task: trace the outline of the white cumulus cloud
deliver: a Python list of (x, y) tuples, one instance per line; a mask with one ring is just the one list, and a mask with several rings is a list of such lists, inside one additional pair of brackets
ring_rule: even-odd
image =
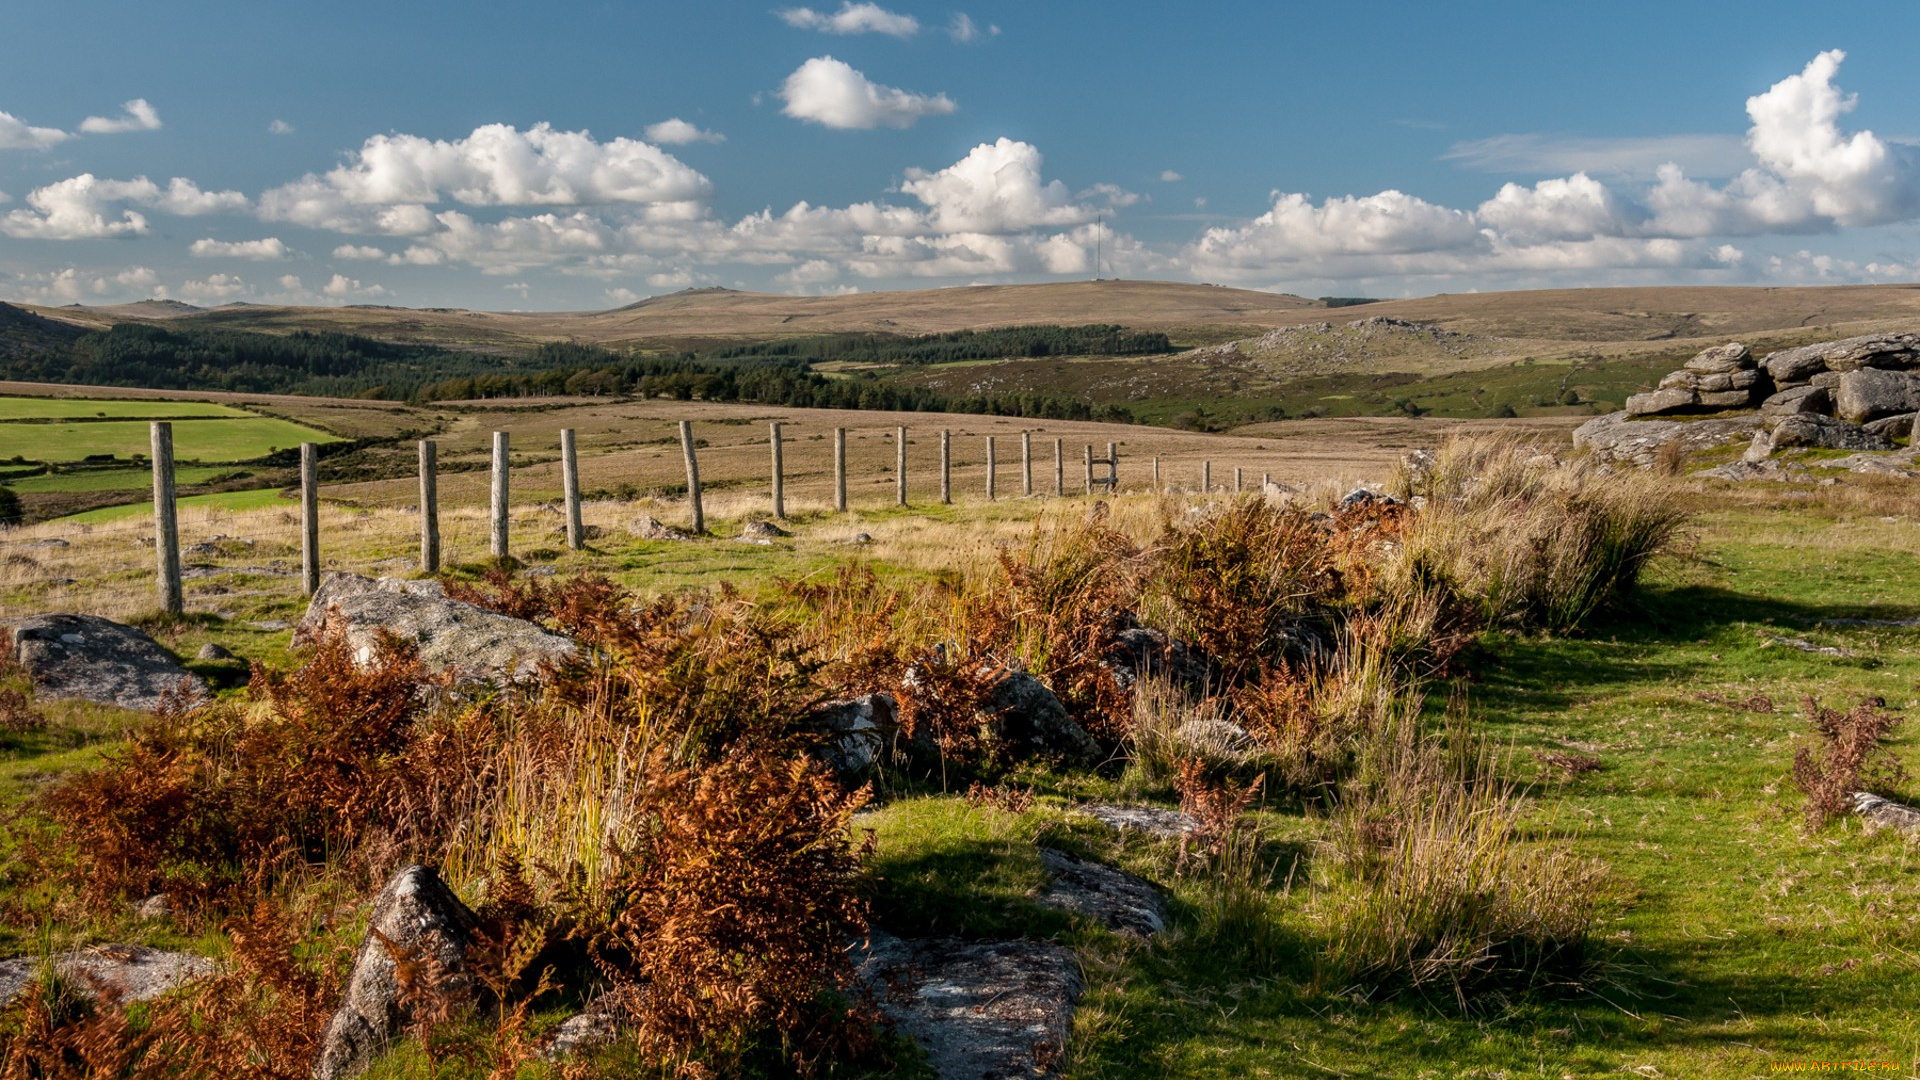
[(907, 39), (918, 33), (921, 24), (914, 17), (889, 11), (871, 3), (844, 2), (839, 10), (829, 14), (807, 7), (784, 9), (776, 12), (783, 22), (792, 27), (842, 35), (877, 33)]
[(74, 137), (69, 133), (60, 129), (34, 126), (4, 111), (0, 111), (0, 149), (44, 149)]
[(785, 104), (784, 115), (838, 129), (868, 129), (884, 126), (907, 128), (924, 116), (948, 115), (957, 111), (957, 105), (944, 93), (925, 95), (874, 83), (858, 70), (828, 55), (807, 60), (786, 79), (779, 93)]
[(948, 35), (954, 42), (964, 44), (974, 43), (1001, 34), (1001, 29), (996, 25), (989, 25), (983, 29), (965, 12), (956, 12), (952, 17), (947, 28)]
[(332, 256), (337, 259), (369, 261), (386, 259), (387, 253), (382, 249), (374, 246), (343, 244), (335, 248), (332, 252)]
[(254, 240), (229, 242), (208, 238), (197, 240), (189, 246), (189, 254), (198, 257), (217, 257), (238, 258), (259, 261), (270, 261), (286, 259), (293, 253), (277, 236)]
[(89, 116), (81, 122), (80, 131), (90, 134), (104, 135), (161, 129), (162, 124), (156, 110), (143, 97), (124, 102), (122, 115), (115, 117)]
[(704, 130), (685, 120), (676, 117), (647, 126), (645, 136), (649, 141), (665, 145), (683, 145), (695, 143), (720, 143), (725, 141), (725, 136), (717, 132)]
[(149, 231), (146, 216), (118, 205), (128, 201), (147, 203), (159, 197), (159, 188), (144, 177), (131, 181), (99, 179), (89, 172), (33, 190), (25, 199), (30, 209), (15, 209), (0, 219), (0, 231), (17, 238), (64, 240), (135, 236)]
[(296, 129), (292, 124), (282, 119), (275, 118), (268, 126), (268, 133), (276, 135), (285, 135), (294, 133)]
[(1066, 187), (1058, 181), (1045, 182), (1040, 175), (1044, 157), (1034, 145), (1002, 137), (993, 143), (978, 145), (958, 162), (936, 172), (908, 169), (900, 191), (915, 196), (931, 210), (934, 231), (999, 233), (1028, 230), (1036, 227), (1078, 225), (1095, 218), (1096, 210), (1075, 200)]
[(263, 217), (345, 232), (417, 235), (433, 230), (432, 205), (448, 198), (472, 206), (564, 206), (661, 203), (703, 199), (712, 189), (707, 178), (654, 145), (624, 137), (598, 143), (587, 131), (564, 132), (542, 122), (523, 132), (505, 124), (485, 125), (460, 140), (434, 140), (412, 135), (380, 135), (370, 138), (347, 162), (323, 175), (310, 175), (262, 194), (260, 202)]
[(221, 273), (212, 275), (204, 279), (187, 281), (174, 290), (176, 295), (193, 302), (225, 302), (249, 294), (253, 289), (238, 276)]
[(377, 284), (369, 285), (336, 272), (321, 290), (326, 297), (336, 300), (377, 298), (389, 294), (388, 290)]

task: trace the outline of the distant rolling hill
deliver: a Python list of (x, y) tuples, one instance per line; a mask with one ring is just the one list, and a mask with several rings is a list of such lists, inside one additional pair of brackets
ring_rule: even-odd
[(16, 306), (0, 303), (0, 360), (35, 357), (59, 352), (85, 333), (86, 329), (67, 322), (47, 318)]
[(1125, 407), (1141, 419), (1211, 428), (1284, 416), (1429, 412), (1445, 416), (1548, 415), (1609, 409), (1702, 346), (1738, 338), (1767, 349), (1867, 331), (1920, 328), (1920, 286), (1597, 288), (1444, 295), (1339, 306), (1289, 295), (1199, 284), (1118, 280), (952, 288), (812, 297), (695, 288), (606, 311), (523, 313), (361, 306), (318, 308), (233, 305), (210, 309), (153, 301), (111, 307), (15, 309), (8, 333), (21, 340), (57, 341), (60, 334), (130, 322), (196, 329), (267, 332), (338, 331), (393, 342), (521, 357), (544, 343), (566, 342), (651, 352), (700, 351), (741, 343), (848, 333), (915, 335), (1031, 324), (1108, 324), (1166, 333), (1183, 352), (1169, 356), (976, 360), (947, 364), (824, 364), (826, 370), (952, 395), (1039, 393)]

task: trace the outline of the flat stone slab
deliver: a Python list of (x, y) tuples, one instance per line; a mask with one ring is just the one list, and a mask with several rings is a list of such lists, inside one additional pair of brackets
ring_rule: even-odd
[(897, 1029), (924, 1047), (930, 1064), (942, 1080), (1008, 1080), (1058, 1075), (1075, 1006), (1084, 986), (1073, 952), (1055, 944), (1023, 940), (982, 942), (953, 939), (905, 940), (874, 930), (865, 948), (855, 950), (857, 970)]
[[(123, 1003), (148, 1001), (189, 982), (214, 974), (217, 964), (207, 957), (134, 945), (109, 944), (93, 946), (54, 956), (53, 968), (79, 992), (91, 999), (116, 998)], [(0, 960), (0, 1004), (8, 1003), (24, 991), (40, 972), (42, 960), (36, 956)]]
[(1039, 900), (1041, 904), (1086, 916), (1116, 932), (1144, 940), (1165, 931), (1168, 913), (1164, 896), (1151, 882), (1102, 863), (1088, 861), (1054, 849), (1040, 848), (1040, 854), (1051, 881)]
[(295, 634), (295, 642), (311, 640), (319, 634), (329, 612), (338, 612), (358, 663), (368, 663), (374, 656), (380, 631), (387, 630), (418, 647), (421, 661), (430, 670), (452, 672), (457, 681), (481, 682), (504, 678), (517, 681), (535, 675), (542, 664), (563, 662), (577, 651), (577, 643), (535, 624), (447, 597), (439, 581), (372, 578), (333, 572), (324, 578)]
[(10, 647), (16, 661), (31, 676), (40, 697), (58, 700), (87, 700), (146, 712), (157, 708), (166, 694), (178, 695), (187, 705), (203, 704), (212, 697), (205, 680), (185, 669), (174, 656), (143, 631), (98, 616), (70, 614), (42, 614), (11, 623)]
[(1852, 796), (1855, 804), (1855, 812), (1867, 821), (1870, 826), (1877, 828), (1890, 828), (1909, 833), (1920, 832), (1920, 810), (1865, 792), (1857, 792)]
[(1180, 811), (1141, 805), (1087, 803), (1074, 808), (1080, 813), (1085, 814), (1120, 832), (1141, 832), (1152, 836), (1166, 838), (1180, 838), (1198, 827), (1198, 823), (1190, 816)]

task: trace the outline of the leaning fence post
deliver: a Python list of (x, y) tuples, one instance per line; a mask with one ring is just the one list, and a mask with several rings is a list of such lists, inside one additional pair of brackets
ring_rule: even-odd
[(846, 482), (846, 428), (836, 428), (834, 436), (834, 495), (836, 512), (844, 513), (848, 510)]
[(1061, 498), (1064, 494), (1064, 465), (1063, 440), (1056, 438), (1054, 442), (1054, 480), (1055, 496)]
[(563, 496), (566, 524), (566, 545), (571, 550), (581, 550), (584, 541), (575, 429), (568, 428), (561, 431), (561, 445)]
[(781, 424), (773, 421), (770, 426), (772, 511), (775, 519), (784, 520), (783, 455)]
[(951, 474), (950, 431), (943, 429), (940, 436), (940, 500), (942, 504), (951, 504)]
[(159, 593), (163, 609), (169, 616), (180, 616), (184, 609), (179, 546), (171, 422), (160, 421), (150, 424), (150, 437), (152, 460), (154, 508), (156, 533), (155, 538)]
[(689, 421), (683, 420), (679, 424), (680, 436), (686, 468), (688, 493), (691, 507), (691, 529), (694, 535), (704, 535), (704, 516), (695, 446)]
[(509, 555), (509, 437), (507, 432), (497, 431), (493, 433), (491, 491), (491, 554), (496, 559), (506, 559)]
[(319, 535), (318, 514), (317, 447), (311, 443), (301, 443), (300, 450), (301, 515), (302, 547), (302, 591), (305, 596), (313, 596), (319, 586)]
[(1023, 431), (1021, 435), (1022, 475), (1022, 496), (1031, 497), (1033, 492), (1031, 432)]
[(897, 460), (897, 505), (904, 507), (908, 504), (907, 489), (907, 430), (904, 425), (896, 428)]
[(433, 440), (421, 440), (418, 445), (418, 456), (421, 524), (420, 545), (420, 564), (422, 572), (432, 574), (440, 569), (440, 534), (437, 510), (436, 445)]

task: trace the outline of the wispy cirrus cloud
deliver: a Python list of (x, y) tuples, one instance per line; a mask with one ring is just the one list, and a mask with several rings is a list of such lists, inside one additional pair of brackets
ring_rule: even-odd
[(1653, 179), (1662, 165), (1674, 163), (1696, 176), (1727, 177), (1737, 173), (1752, 161), (1742, 137), (1729, 134), (1687, 134), (1626, 138), (1602, 138), (1533, 134), (1505, 134), (1453, 144), (1440, 158), (1468, 168), (1494, 173), (1563, 174), (1578, 172), (1618, 178)]
[(782, 9), (775, 14), (790, 27), (840, 35), (876, 33), (906, 39), (913, 37), (919, 32), (920, 22), (912, 16), (893, 12), (869, 2), (855, 3), (848, 0), (834, 13), (824, 13), (809, 7)]

